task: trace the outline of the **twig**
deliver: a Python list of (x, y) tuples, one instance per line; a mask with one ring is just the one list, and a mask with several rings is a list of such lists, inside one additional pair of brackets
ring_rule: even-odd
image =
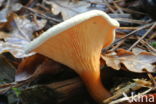
[(113, 47), (110, 51), (114, 51), (124, 43), (124, 41), (120, 41), (117, 45)]
[(23, 6), (23, 8), (24, 8), (34, 13), (38, 16), (40, 17), (47, 18), (47, 19), (52, 21), (55, 22), (53, 21), (58, 22), (62, 22), (62, 20), (50, 17), (46, 15), (39, 13), (33, 9), (28, 7)]
[(108, 47), (102, 50), (104, 52), (111, 47), (119, 43), (119, 42), (123, 42), (128, 38), (134, 34), (136, 32), (148, 27), (152, 25), (154, 23), (148, 23), (150, 24), (146, 24), (140, 27), (138, 27), (138, 29), (131, 32), (122, 38), (119, 39), (113, 43)]
[(123, 0), (117, 0), (112, 2), (117, 2), (115, 3), (123, 1), (125, 0)]
[(134, 47), (142, 40), (149, 34), (149, 31), (150, 33), (152, 29), (153, 31), (153, 29), (156, 25), (156, 22), (154, 22), (150, 29), (137, 41), (128, 49), (129, 51)]
[(4, 83), (6, 84), (1, 84), (0, 87), (0, 89), (12, 86), (13, 85), (15, 84), (13, 83)]
[(126, 13), (122, 14), (118, 14), (110, 13), (108, 15), (112, 18), (131, 18), (131, 15)]
[(151, 39), (156, 38), (156, 32), (154, 32), (149, 38), (148, 40), (153, 40)]
[(119, 27), (119, 29), (126, 30), (135, 30), (139, 28), (140, 27)]
[(107, 7), (108, 7), (110, 11), (116, 14), (116, 12), (110, 5), (107, 0), (103, 0), (103, 1)]
[(148, 77), (151, 79), (151, 83), (152, 82), (154, 87), (156, 87), (156, 82), (152, 74), (148, 72), (147, 73)]
[(19, 87), (27, 83), (31, 83), (29, 82), (33, 81), (33, 79), (37, 78), (34, 76), (30, 77), (29, 79), (22, 81), (14, 82), (2, 85), (1, 84), (0, 94), (5, 92), (9, 90), (14, 87)]
[(138, 20), (125, 18), (113, 18), (119, 21), (132, 23), (141, 24), (147, 24), (148, 22), (142, 20)]
[(124, 13), (120, 7), (116, 2), (113, 2), (114, 5), (118, 10), (120, 14), (124, 14)]
[(122, 93), (129, 93), (130, 90), (136, 88), (134, 87), (138, 87), (138, 83), (137, 85), (134, 81), (134, 83), (129, 84), (123, 88), (122, 88), (116, 92), (115, 93), (113, 96), (103, 101), (104, 104), (107, 103), (109, 103), (113, 100), (118, 98), (124, 94)]
[(139, 11), (131, 10), (133, 9), (123, 8), (121, 7), (122, 10), (126, 12), (138, 14), (143, 15), (147, 15), (144, 13)]
[(5, 87), (7, 88), (0, 89), (0, 94), (2, 94), (9, 90), (10, 89), (12, 88), (10, 87)]
[(141, 43), (145, 45), (144, 46), (148, 48), (150, 52), (151, 49), (151, 53), (152, 52), (156, 53), (156, 49), (154, 48), (149, 44), (147, 42), (143, 40), (141, 40)]
[(143, 26), (139, 27), (138, 28), (138, 29), (131, 32), (124, 37), (114, 42), (112, 45), (114, 45), (121, 41), (126, 39), (136, 32), (148, 27), (152, 25), (154, 23), (149, 23), (151, 24), (147, 24)]

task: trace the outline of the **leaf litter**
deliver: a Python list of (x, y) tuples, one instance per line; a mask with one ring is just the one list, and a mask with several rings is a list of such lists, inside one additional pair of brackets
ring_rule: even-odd
[(1, 34), (1, 39), (5, 40), (4, 41), (0, 41), (0, 53), (6, 52), (8, 51), (14, 55), (15, 57), (20, 58), (25, 57), (30, 55), (28, 55), (24, 54), (24, 50), (25, 46), (27, 46), (31, 41), (34, 37), (33, 34), (34, 32), (39, 30), (43, 28), (45, 26), (46, 22), (46, 20), (38, 20), (35, 22), (31, 21), (24, 16), (22, 16), (14, 15), (13, 17), (13, 21), (9, 24), (11, 28), (9, 31), (10, 32), (1, 31), (3, 32), (0, 32), (4, 34)]
[(15, 82), (9, 83), (4, 85), (0, 85), (0, 89), (3, 86), (4, 89), (0, 90), (0, 92), (5, 92), (13, 87), (19, 87), (24, 86), (36, 79), (44, 74), (51, 73), (54, 75), (57, 73), (61, 73), (62, 69), (58, 63), (53, 62), (53, 61), (42, 56), (30, 56), (33, 54), (24, 54), (24, 47), (37, 37), (35, 36), (36, 32), (39, 35), (50, 27), (62, 21), (62, 20), (66, 20), (80, 13), (95, 9), (101, 10), (107, 13), (113, 18), (117, 19), (120, 23), (121, 27), (116, 31), (117, 35), (116, 41), (111, 46), (104, 50), (102, 57), (105, 62), (105, 67), (110, 67), (117, 70), (135, 73), (145, 73), (147, 76), (143, 79), (141, 78), (129, 79), (130, 82), (128, 82), (121, 88), (118, 84), (115, 88), (119, 90), (113, 91), (114, 95), (107, 101), (111, 104), (119, 103), (127, 100), (125, 98), (121, 98), (123, 90), (126, 93), (130, 93), (132, 89), (137, 92), (137, 90), (145, 87), (149, 90), (142, 90), (145, 91), (141, 94), (146, 94), (153, 91), (155, 81), (155, 74), (156, 66), (156, 62), (155, 45), (153, 45), (156, 40), (155, 35), (155, 20), (152, 19), (143, 12), (141, 8), (140, 1), (138, 0), (131, 1), (125, 0), (45, 0), (41, 1), (35, 0), (36, 1), (31, 0), (25, 3), (20, 2), (17, 0), (13, 1), (7, 0), (9, 1), (0, 0), (0, 15), (0, 53), (10, 52), (16, 58), (21, 59), (18, 65), (15, 77)]
[(117, 52), (111, 52), (107, 54), (102, 55), (102, 57), (105, 61), (107, 66), (112, 67), (112, 68), (117, 70), (121, 69), (122, 63), (126, 68), (126, 69), (130, 71), (139, 73), (150, 72), (156, 72), (156, 66), (155, 64), (156, 60), (156, 56), (155, 56), (150, 53), (146, 52), (142, 52), (136, 55), (131, 52), (121, 49), (117, 50), (115, 51)]
[(86, 0), (78, 1), (74, 0), (76, 1), (72, 0), (74, 1), (62, 0), (45, 0), (45, 3), (51, 5), (52, 9), (51, 7), (51, 12), (56, 15), (60, 13), (62, 14), (63, 20), (69, 19), (70, 18), (76, 15), (87, 11), (96, 9), (101, 10), (105, 11), (104, 10), (106, 9), (106, 5), (101, 1), (103, 0)]

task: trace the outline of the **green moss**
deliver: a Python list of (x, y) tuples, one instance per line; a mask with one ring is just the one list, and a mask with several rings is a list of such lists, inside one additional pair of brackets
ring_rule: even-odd
[(156, 49), (156, 41), (155, 41), (150, 44), (150, 45)]
[(18, 88), (13, 87), (12, 89), (17, 97), (19, 97), (20, 93), (21, 95), (21, 90)]

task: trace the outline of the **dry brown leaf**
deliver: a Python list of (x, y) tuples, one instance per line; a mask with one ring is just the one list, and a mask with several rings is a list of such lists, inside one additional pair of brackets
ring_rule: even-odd
[(28, 57), (22, 60), (22, 61), (19, 65), (16, 73), (15, 80), (16, 81), (24, 80), (30, 77), (34, 72), (39, 65), (44, 61), (45, 57), (41, 55), (37, 54), (34, 55), (29, 57)]
[(14, 79), (15, 72), (16, 68), (13, 66), (12, 65), (4, 56), (0, 55), (0, 82), (2, 85), (3, 81), (6, 82), (7, 81), (8, 82), (12, 82)]
[[(10, 28), (9, 26), (10, 31), (8, 33), (2, 32), (4, 31), (0, 32), (0, 36), (3, 36), (3, 40), (5, 41), (0, 41), (0, 53), (7, 52), (5, 51), (12, 53), (15, 57), (20, 58), (27, 56), (30, 56), (25, 54), (24, 55), (24, 50), (25, 46), (29, 44), (33, 38), (33, 32), (37, 31), (41, 29), (45, 26), (46, 22), (47, 21), (43, 19), (35, 21), (35, 22), (28, 19), (24, 16), (19, 16), (14, 14), (13, 18), (14, 20), (15, 21), (10, 21)], [(5, 37), (4, 35), (5, 33)]]
[[(103, 4), (103, 0), (83, 0), (79, 1), (77, 0), (77, 2), (76, 2), (73, 0), (69, 1), (71, 0), (46, 0), (44, 1), (46, 4), (50, 4), (52, 8), (52, 13), (54, 13), (56, 15), (60, 13), (62, 14), (64, 20), (68, 19), (73, 16), (77, 14), (85, 12), (90, 10), (97, 9), (101, 10), (105, 10), (105, 5)], [(92, 6), (91, 2), (94, 3), (96, 3), (92, 5), (94, 6)]]
[(15, 79), (15, 81), (20, 81), (25, 80), (33, 76), (34, 77), (36, 77), (40, 75), (48, 73), (49, 74), (55, 74), (59, 72), (61, 68), (60, 64), (59, 64), (56, 62), (41, 55), (37, 54), (34, 55), (26, 58), (19, 64), (16, 74)]
[[(10, 14), (21, 9), (22, 8), (22, 4), (17, 3), (17, 1), (15, 0), (7, 0), (7, 1), (3, 9), (1, 10), (0, 11), (0, 25), (2, 23), (6, 23), (8, 20), (8, 16), (12, 15)], [(4, 1), (0, 1), (2, 4), (1, 4), (0, 5), (1, 5), (4, 4), (1, 2), (3, 2)]]
[(144, 87), (151, 87), (152, 85), (151, 81), (147, 81), (146, 79), (133, 79), (136, 83)]
[(140, 53), (145, 52), (147, 51), (140, 48), (136, 47), (135, 46), (132, 50), (133, 54), (138, 55)]
[(10, 35), (8, 33), (1, 31), (0, 32), (0, 39), (8, 38)]
[(3, 5), (4, 1), (5, 0), (0, 0), (0, 7)]
[(156, 56), (153, 55), (147, 52), (143, 52), (137, 55), (135, 55), (131, 52), (127, 51), (123, 49), (120, 49), (116, 52), (111, 52), (107, 54), (105, 54), (101, 57), (105, 60), (107, 66), (112, 67), (112, 68), (117, 70), (121, 69), (121, 66), (124, 65), (129, 71), (136, 72), (140, 73), (148, 71), (149, 72), (156, 72)]

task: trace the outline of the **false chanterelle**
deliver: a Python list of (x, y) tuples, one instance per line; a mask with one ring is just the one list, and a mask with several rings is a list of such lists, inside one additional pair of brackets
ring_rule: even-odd
[(100, 102), (104, 99), (110, 96), (110, 93), (104, 88), (100, 79), (100, 58), (101, 50), (107, 46), (111, 44), (115, 37), (115, 30), (118, 26), (119, 28), (119, 23), (115, 20), (111, 18), (105, 13), (101, 11), (97, 10), (93, 10), (88, 12), (80, 14), (69, 19), (49, 29), (40, 36), (34, 40), (32, 41), (30, 45), (26, 47), (26, 53), (31, 52), (33, 51), (48, 57), (67, 66), (71, 68), (80, 76), (88, 90), (90, 94), (96, 101)]

